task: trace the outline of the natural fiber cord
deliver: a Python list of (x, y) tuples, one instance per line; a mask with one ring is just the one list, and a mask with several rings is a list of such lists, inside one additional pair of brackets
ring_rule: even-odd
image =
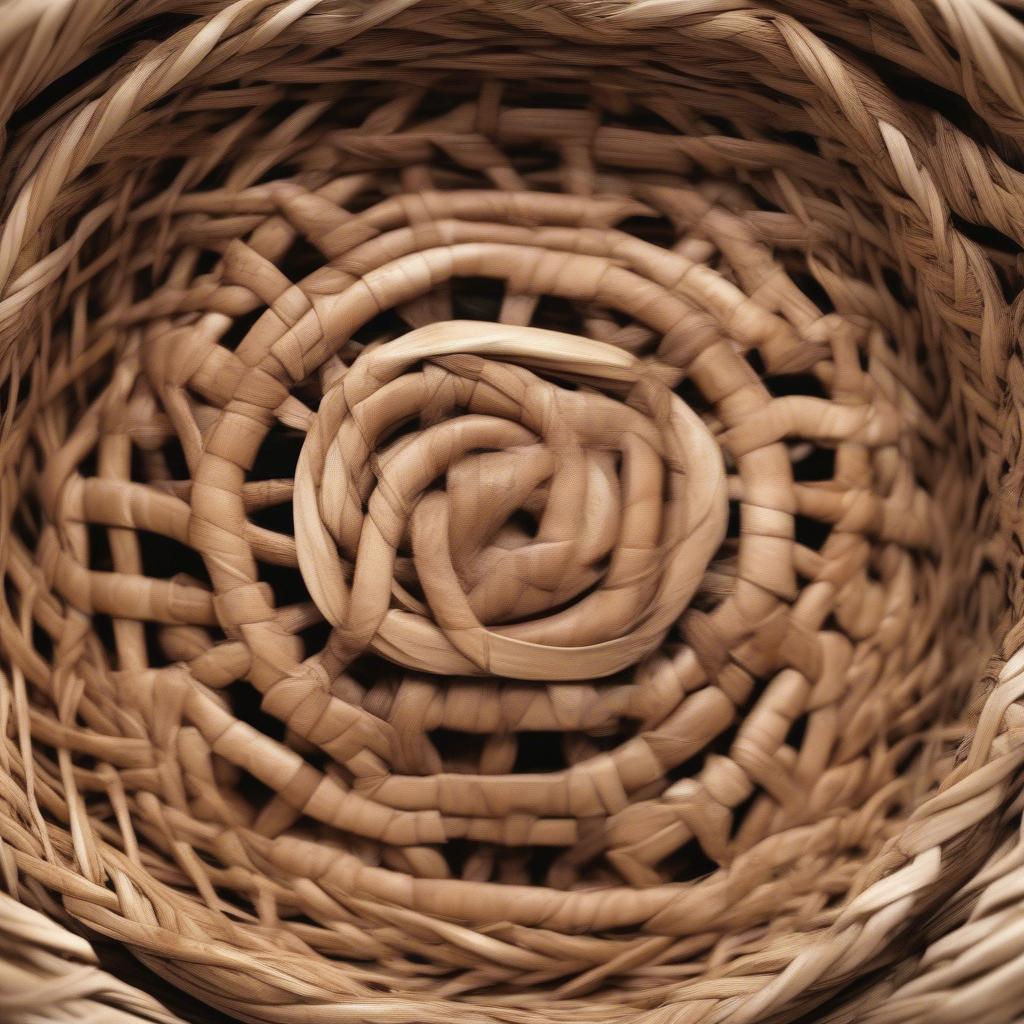
[[(1022, 577), (1024, 134), (1024, 7), (1015, 0), (608, 0), (47, 0), (0, 1), (0, 703), (0, 888), (0, 1023), (170, 1024), (212, 1007), (236, 1020), (287, 1024), (955, 1024), (1024, 1021), (1024, 593)], [(164, 1009), (152, 974), (114, 980), (88, 938), (122, 949), (195, 1001)]]
[(96, 955), (86, 940), (68, 931), (57, 922), (0, 893), (0, 1019), (45, 1024), (80, 1024), (89, 1020), (106, 1024), (139, 1024), (144, 1021), (156, 1024), (177, 1024), (179, 1018), (162, 1007), (156, 1000), (102, 971), (96, 964)]

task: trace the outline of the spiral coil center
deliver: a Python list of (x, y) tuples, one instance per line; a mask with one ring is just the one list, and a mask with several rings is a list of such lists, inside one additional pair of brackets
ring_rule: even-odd
[[(492, 674), (523, 679), (581, 679), (607, 676), (635, 663), (657, 646), (685, 608), (725, 532), (728, 505), (720, 448), (700, 419), (631, 354), (597, 341), (532, 327), (450, 321), (432, 324), (360, 356), (325, 397), (303, 447), (296, 474), (296, 541), (300, 566), (311, 596), (335, 630), (333, 646), (347, 663), (369, 648), (409, 668), (445, 674)], [(395, 435), (412, 420), (416, 429)]]

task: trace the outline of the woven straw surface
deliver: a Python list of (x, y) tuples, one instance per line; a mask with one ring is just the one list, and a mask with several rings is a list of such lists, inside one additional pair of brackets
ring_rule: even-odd
[(1001, 1024), (1024, 1012), (1020, 546), (1024, 372), (1018, 356), (1024, 201), (1024, 29), (1013, 4), (979, 0), (496, 2), (283, 0), (17, 0), (0, 11), (0, 381), (0, 879), (15, 901), (0, 906), (0, 1013), (12, 1020), (174, 1021), (152, 998), (102, 974), (63, 922), (120, 944), (170, 983), (239, 1020), (344, 1024), (712, 1024), (805, 1020)]

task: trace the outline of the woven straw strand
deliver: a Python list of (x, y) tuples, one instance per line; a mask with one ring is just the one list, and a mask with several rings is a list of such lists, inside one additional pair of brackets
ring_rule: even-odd
[[(174, 985), (243, 1021), (713, 1024), (819, 1020), (1011, 1022), (1024, 1010), (1019, 930), (1022, 652), (1020, 246), (1024, 244), (1024, 28), (1012, 3), (651, 3), (242, 0), (16, 3), (0, 15), (0, 378), (6, 383), (0, 437), (0, 867), (11, 894), (118, 943)], [(21, 1020), (175, 1020), (151, 998), (101, 974), (82, 939), (6, 897), (0, 905), (0, 1012)]]

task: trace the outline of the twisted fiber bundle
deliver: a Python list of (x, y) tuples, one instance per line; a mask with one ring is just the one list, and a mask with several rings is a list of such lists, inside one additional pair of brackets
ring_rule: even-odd
[(148, 995), (111, 976), (96, 965), (96, 955), (87, 941), (65, 929), (63, 925), (3, 894), (0, 899), (0, 1006), (5, 1020), (17, 1019), (45, 1024), (101, 1021), (117, 1024), (136, 1024), (140, 1021), (174, 1024), (180, 1020)]
[[(0, 375), (7, 383), (0, 440), (0, 870), (12, 896), (116, 941), (173, 984), (243, 1021), (528, 1022), (1013, 1021), (1024, 1007), (1019, 929), (1021, 708), (1019, 505), (1021, 496), (1019, 323), (1024, 31), (1009, 3), (635, 4), (164, 0), (18, 3), (0, 20), (0, 77), (7, 136), (0, 171)], [(39, 931), (36, 952), (6, 955), (14, 1019), (173, 1020), (148, 997), (70, 965), (61, 989), (54, 951), (86, 958), (78, 938)]]

